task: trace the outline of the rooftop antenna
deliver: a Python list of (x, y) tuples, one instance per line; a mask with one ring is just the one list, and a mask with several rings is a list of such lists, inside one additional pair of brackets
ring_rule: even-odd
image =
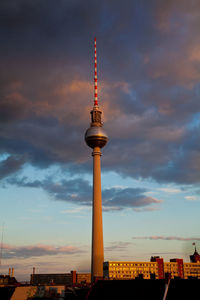
[(192, 245), (195, 246), (195, 252), (197, 252), (196, 247), (196, 243), (194, 242), (193, 241)]

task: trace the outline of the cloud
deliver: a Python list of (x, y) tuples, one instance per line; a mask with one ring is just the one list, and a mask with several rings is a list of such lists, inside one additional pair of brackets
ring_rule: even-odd
[(103, 190), (102, 195), (103, 199), (103, 205), (109, 208), (110, 206), (112, 211), (112, 207), (115, 207), (120, 210), (121, 209), (126, 207), (129, 208), (133, 208), (137, 211), (138, 207), (141, 211), (146, 209), (153, 204), (158, 204), (162, 203), (162, 200), (159, 200), (155, 198), (144, 195), (146, 191), (146, 189), (138, 188), (109, 188), (111, 189), (107, 189)]
[[(20, 187), (24, 187), (41, 188), (45, 191), (50, 195), (52, 199), (56, 200), (69, 202), (74, 204), (90, 206), (92, 202), (92, 187), (89, 182), (89, 181), (79, 178), (68, 180), (61, 180), (58, 182), (55, 181), (50, 177), (42, 181), (37, 180), (30, 182), (25, 177), (21, 179), (11, 178), (6, 181), (10, 184), (14, 184)], [(145, 195), (146, 189), (140, 188), (128, 188), (114, 187), (102, 190), (102, 201), (104, 211), (118, 211), (127, 208), (139, 209), (139, 211), (146, 210), (150, 211), (155, 209), (154, 204), (159, 205), (163, 201), (158, 199), (151, 197)]]
[(110, 242), (110, 246), (106, 246), (105, 249), (106, 253), (108, 251), (126, 251), (128, 247), (129, 247), (133, 244), (129, 242)]
[(175, 188), (159, 188), (160, 191), (163, 191), (169, 193), (180, 193), (181, 191), (181, 189)]
[[(160, 210), (160, 207), (158, 206), (151, 206), (149, 207), (143, 207), (145, 208), (138, 207), (134, 208), (134, 211), (137, 212), (146, 212), (144, 211), (149, 212)], [(153, 197), (152, 199), (154, 199)], [(162, 202), (161, 200), (160, 202)], [(157, 203), (159, 203), (158, 201)]]
[(199, 199), (195, 196), (185, 196), (185, 199), (189, 201), (196, 201)]
[(58, 247), (53, 245), (45, 245), (39, 244), (33, 245), (17, 246), (5, 244), (3, 244), (4, 258), (10, 259), (11, 258), (25, 258), (42, 256), (51, 255), (65, 254), (72, 255), (74, 254), (84, 252), (80, 248), (71, 246), (62, 246)]
[(115, 212), (122, 211), (120, 210), (124, 209), (118, 206), (103, 206), (102, 209), (104, 212), (111, 212), (109, 211)]
[(183, 241), (193, 241), (200, 240), (200, 238), (196, 237), (187, 237), (189, 238), (174, 236), (148, 236), (144, 237), (132, 237), (132, 239), (139, 239), (137, 240), (141, 239), (156, 240), (165, 240), (170, 241), (168, 240)]
[(12, 82), (7, 92), (0, 103), (0, 123), (14, 122), (15, 121), (19, 119), (23, 119), (23, 118), (27, 112), (28, 108), (28, 102), (20, 92), (21, 91), (18, 91), (20, 84), (19, 82)]
[(109, 136), (109, 142), (103, 151), (104, 170), (135, 178), (152, 178), (159, 182), (183, 184), (199, 184), (200, 173), (199, 140), (200, 130), (198, 121), (200, 108), (199, 33), (199, 1), (190, 2), (177, 0), (158, 3), (156, 1), (138, 3), (128, 0), (125, 5), (118, 1), (102, 1), (97, 4), (90, 0), (85, 3), (78, 1), (65, 1), (59, 0), (57, 5), (51, 0), (41, 2), (20, 0), (14, 2), (9, 0), (1, 3), (0, 8), (4, 17), (0, 19), (0, 25), (2, 36), (2, 46), (0, 52), (1, 73), (0, 78), (1, 93), (0, 98), (0, 120), (1, 126), (0, 141), (0, 153), (8, 153), (13, 159), (17, 157), (25, 165), (30, 164), (37, 168), (47, 168), (53, 165), (59, 165), (61, 169), (67, 170), (74, 174), (90, 172), (89, 151), (84, 142), (84, 133), (89, 125), (89, 112), (92, 105), (93, 59), (93, 36), (97, 34), (99, 85), (99, 101), (104, 113), (105, 126)]
[(179, 257), (183, 255), (183, 253), (181, 252), (172, 252), (168, 251), (170, 252), (157, 252), (150, 254), (154, 256), (160, 255), (158, 256), (163, 255), (175, 255), (179, 256)]
[(88, 208), (86, 207), (80, 207), (82, 206), (74, 208), (63, 210), (60, 212), (63, 214), (81, 214), (79, 213), (84, 212), (88, 210)]
[(10, 156), (0, 162), (0, 179), (7, 177), (12, 174), (18, 172), (22, 167), (24, 163), (24, 159), (21, 157), (14, 156)]

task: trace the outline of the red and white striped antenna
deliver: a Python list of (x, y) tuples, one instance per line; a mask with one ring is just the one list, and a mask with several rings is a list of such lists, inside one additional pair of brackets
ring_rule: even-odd
[(98, 99), (97, 84), (97, 58), (96, 43), (96, 36), (94, 39), (94, 106), (97, 107), (98, 107)]

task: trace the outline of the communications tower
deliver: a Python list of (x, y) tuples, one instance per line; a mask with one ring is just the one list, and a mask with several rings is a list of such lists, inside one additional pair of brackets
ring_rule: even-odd
[(91, 266), (91, 270), (92, 282), (97, 278), (103, 277), (104, 248), (103, 245), (103, 235), (102, 212), (102, 208), (101, 185), (101, 167), (100, 162), (101, 152), (101, 148), (105, 146), (108, 140), (108, 137), (102, 127), (103, 125), (101, 118), (102, 112), (99, 108), (98, 104), (97, 83), (97, 60), (96, 41), (96, 37), (94, 40), (94, 103), (93, 108), (90, 113), (91, 115), (91, 123), (85, 134), (85, 140), (88, 146), (93, 149), (92, 155), (93, 157), (93, 200), (92, 223), (92, 249)]

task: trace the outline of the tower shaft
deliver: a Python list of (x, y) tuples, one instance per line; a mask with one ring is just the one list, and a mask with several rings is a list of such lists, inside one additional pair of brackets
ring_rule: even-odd
[(93, 208), (92, 231), (92, 257), (91, 272), (92, 278), (93, 280), (98, 277), (103, 277), (103, 268), (104, 256), (103, 237), (103, 233), (102, 212), (102, 208), (101, 185), (101, 165), (100, 160), (101, 154), (100, 147), (94, 147), (92, 155), (93, 155)]

